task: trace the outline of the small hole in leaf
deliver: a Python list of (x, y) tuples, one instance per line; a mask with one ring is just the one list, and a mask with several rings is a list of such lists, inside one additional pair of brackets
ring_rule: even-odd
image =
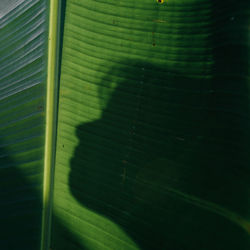
[(157, 0), (158, 3), (163, 4), (164, 2), (164, 0)]

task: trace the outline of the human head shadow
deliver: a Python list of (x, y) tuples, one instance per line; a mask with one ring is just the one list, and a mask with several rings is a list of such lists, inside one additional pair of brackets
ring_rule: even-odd
[(249, 218), (249, 142), (249, 103), (247, 75), (249, 70), (247, 36), (248, 19), (244, 9), (250, 4), (237, 4), (221, 1), (212, 4), (212, 19), (216, 21), (210, 26), (213, 33), (211, 42), (213, 65), (210, 77), (199, 78), (185, 74), (179, 70), (169, 70), (165, 65), (148, 63), (144, 61), (123, 61), (113, 66), (100, 83), (100, 100), (107, 98), (111, 82), (116, 82), (117, 86), (103, 111), (100, 120), (80, 125), (75, 129), (79, 142), (71, 162), (71, 169), (69, 177), (69, 183), (72, 194), (84, 206), (110, 219), (122, 227), (141, 249), (191, 250), (206, 249), (250, 249), (249, 235), (240, 226), (230, 220), (230, 216), (224, 217), (216, 213), (210, 205), (201, 208), (198, 202), (189, 201), (194, 196), (202, 202), (209, 202), (223, 208), (241, 218)]
[[(193, 203), (183, 197), (195, 196), (202, 200), (215, 203), (243, 216), (247, 213), (247, 175), (246, 166), (242, 158), (242, 151), (248, 145), (246, 140), (248, 121), (237, 112), (248, 111), (248, 101), (245, 95), (247, 87), (243, 79), (235, 87), (238, 94), (229, 94), (221, 90), (221, 85), (217, 79), (207, 80), (187, 77), (177, 72), (169, 72), (162, 66), (139, 61), (129, 62), (125, 61), (113, 67), (100, 84), (100, 98), (106, 98), (105, 90), (113, 80), (114, 72), (119, 75), (116, 88), (110, 98), (99, 120), (78, 126), (76, 132), (79, 142), (72, 157), (69, 184), (73, 196), (86, 207), (112, 220), (123, 228), (141, 249), (200, 249), (206, 243), (205, 249), (216, 249), (218, 242), (227, 249), (235, 249), (240, 241), (245, 250), (250, 246), (246, 234), (236, 225), (232, 225), (231, 221)], [(233, 105), (236, 114), (222, 111), (223, 105)], [(231, 144), (229, 137), (235, 139)]]

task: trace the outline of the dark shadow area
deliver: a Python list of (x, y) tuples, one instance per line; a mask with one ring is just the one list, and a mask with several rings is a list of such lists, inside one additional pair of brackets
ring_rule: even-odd
[[(0, 249), (7, 250), (25, 249), (30, 250), (40, 249), (41, 239), (41, 229), (42, 207), (42, 198), (35, 189), (34, 185), (38, 186), (39, 185), (29, 183), (17, 167), (17, 163), (11, 159), (8, 153), (0, 142), (0, 217)], [(31, 169), (30, 175), (34, 174)], [(26, 173), (28, 177), (27, 170)]]
[[(214, 203), (244, 218), (249, 217), (249, 185), (250, 181), (249, 164), (249, 101), (247, 75), (248, 66), (247, 14), (244, 10), (249, 4), (232, 4), (228, 5), (225, 1), (214, 5), (211, 45), (213, 49), (213, 70), (211, 79), (199, 79), (187, 76), (179, 72), (169, 72), (166, 67), (141, 61), (126, 61), (114, 66), (100, 84), (100, 99), (106, 99), (106, 90), (114, 80), (112, 76), (118, 76), (117, 86), (99, 120), (94, 122), (83, 124), (75, 129), (80, 142), (71, 161), (71, 169), (69, 183), (73, 196), (86, 207), (109, 218), (125, 230), (141, 249), (190, 250), (215, 250), (230, 249), (248, 250), (250, 246), (249, 234), (237, 224), (232, 222), (230, 216), (226, 218), (217, 214), (212, 205), (202, 209), (197, 202), (190, 202), (190, 195), (206, 201)], [(229, 14), (223, 16), (221, 12)]]
[[(170, 191), (172, 189), (215, 203), (244, 216), (248, 211), (248, 195), (249, 179), (247, 147), (247, 129), (248, 121), (238, 113), (248, 111), (248, 106), (246, 92), (246, 85), (242, 80), (236, 88), (239, 93), (230, 95), (226, 92), (220, 93), (215, 81), (209, 81), (189, 79), (176, 74), (170, 75), (161, 67), (141, 62), (126, 63), (130, 67), (113, 68), (103, 81), (103, 85), (109, 82), (109, 76), (115, 72), (119, 72), (122, 79), (112, 96), (100, 120), (87, 124), (80, 125), (77, 129), (77, 135), (80, 142), (71, 161), (70, 186), (73, 195), (85, 206), (94, 211), (111, 219), (123, 228), (142, 249), (202, 249), (236, 249), (239, 244), (246, 250), (249, 246), (248, 235), (239, 227), (224, 218), (198, 206), (185, 201), (182, 197)], [(226, 112), (221, 109), (224, 105), (232, 105), (236, 113)]]

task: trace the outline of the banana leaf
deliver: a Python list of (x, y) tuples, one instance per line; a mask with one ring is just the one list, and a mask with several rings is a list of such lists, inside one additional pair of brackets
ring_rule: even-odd
[(106, 249), (223, 250), (248, 250), (250, 246), (250, 214), (249, 89), (249, 20), (250, 4), (246, 1), (173, 0), (117, 1), (113, 0), (23, 1), (5, 0), (0, 3), (0, 156), (1, 229), (0, 244), (2, 249), (102, 250)]
[(0, 226), (0, 248), (4, 250), (11, 249), (40, 249), (41, 241), (41, 227), (43, 206), (42, 202), (43, 190), (44, 155), (46, 91), (47, 57), (48, 2), (35, 0), (31, 1), (12, 1), (1, 1), (0, 6)]
[(63, 41), (56, 156), (52, 235), (52, 249), (160, 249), (171, 250), (250, 249), (249, 200), (249, 68), (248, 61), (249, 53), (249, 3), (242, 1), (216, 1), (200, 0), (172, 1), (135, 0), (121, 1), (108, 0), (98, 1), (85, 0), (81, 1), (68, 0), (66, 4), (66, 12)]

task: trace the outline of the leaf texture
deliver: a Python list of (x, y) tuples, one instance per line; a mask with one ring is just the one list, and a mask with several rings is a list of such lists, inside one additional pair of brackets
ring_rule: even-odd
[[(137, 1), (93, 0), (67, 0), (65, 28), (60, 47), (63, 43), (58, 121), (51, 247), (58, 250), (89, 249), (107, 249), (224, 250), (248, 250), (250, 246), (249, 197), (250, 192), (249, 145), (249, 3), (245, 1), (171, 0), (161, 2), (154, 0)], [(0, 4), (0, 214), (1, 229), (0, 240), (1, 249), (40, 249), (41, 237), (44, 152), (54, 149), (44, 143), (45, 133), (55, 135), (50, 126), (45, 127), (46, 89), (48, 50), (48, 6), (51, 1), (37, 0), (3, 0)], [(51, 65), (51, 69), (56, 75), (56, 65)]]
[(42, 201), (43, 183), (44, 138), (45, 126), (45, 115), (47, 56), (47, 23), (48, 1), (30, 0), (26, 1), (1, 1), (0, 22), (0, 135), (0, 221), (1, 225), (0, 234), (0, 243), (1, 249), (30, 249), (34, 250), (40, 248), (41, 234)]
[(89, 0), (68, 0), (66, 7), (65, 28), (64, 32), (60, 89), (57, 148), (54, 199), (54, 213), (52, 237), (52, 249), (126, 249), (207, 250), (237, 249), (246, 250), (250, 248), (249, 205), (249, 70), (248, 66), (249, 44), (249, 4), (245, 1), (224, 1), (216, 2), (205, 0), (166, 1), (162, 4), (152, 0), (139, 1)]

